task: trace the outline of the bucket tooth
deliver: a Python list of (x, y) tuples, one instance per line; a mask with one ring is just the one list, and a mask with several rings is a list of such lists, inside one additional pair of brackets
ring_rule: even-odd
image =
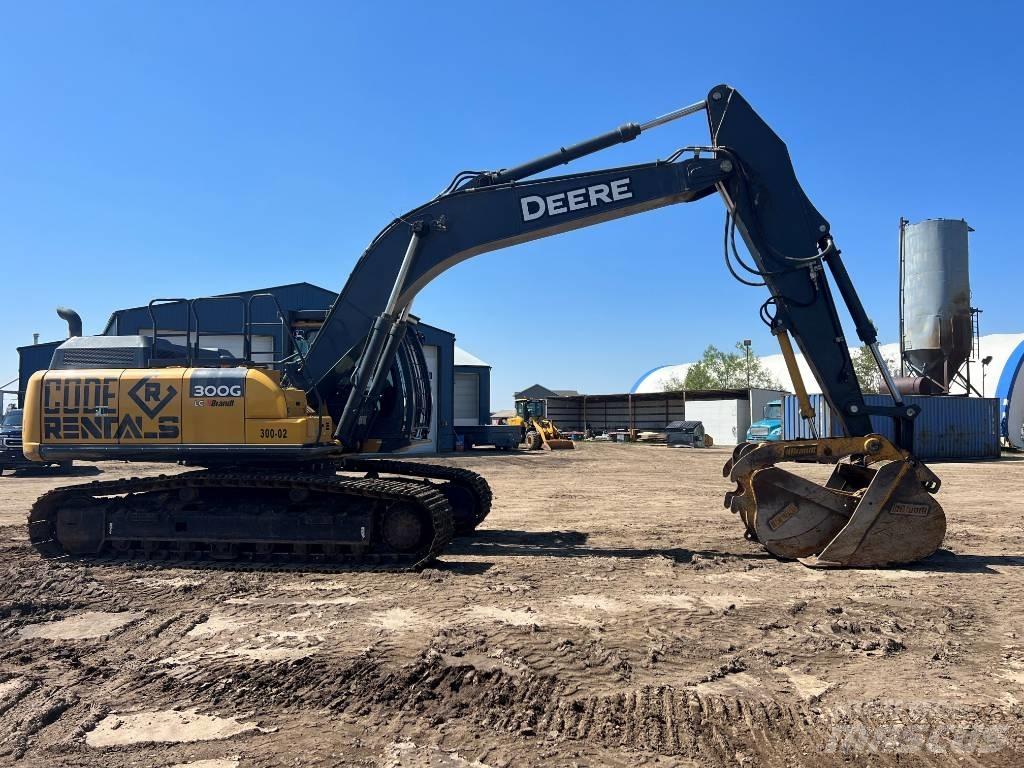
[(735, 447), (730, 458), (725, 464), (722, 471), (723, 477), (729, 478), (734, 466), (744, 455), (757, 448), (759, 444), (747, 442), (742, 442)]

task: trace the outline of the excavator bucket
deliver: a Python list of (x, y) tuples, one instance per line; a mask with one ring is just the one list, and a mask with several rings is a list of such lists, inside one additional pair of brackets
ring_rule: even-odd
[[(726, 506), (739, 515), (748, 538), (759, 541), (773, 556), (798, 560), (810, 567), (875, 567), (912, 562), (933, 554), (945, 536), (945, 515), (933, 496), (941, 482), (926, 466), (879, 434), (860, 437), (738, 445), (722, 473), (738, 484), (736, 490), (726, 495)], [(833, 472), (823, 486), (774, 465), (784, 462), (835, 464)]]

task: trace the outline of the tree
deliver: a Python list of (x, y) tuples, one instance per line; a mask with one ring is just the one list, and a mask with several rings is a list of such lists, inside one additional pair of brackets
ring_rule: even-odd
[[(881, 391), (886, 391), (883, 382), (881, 375), (869, 346), (864, 343), (852, 356), (854, 372), (862, 390), (867, 393), (873, 393)], [(895, 360), (883, 357), (890, 371), (894, 371), (896, 367)]]
[(674, 376), (664, 383), (664, 391), (698, 390), (742, 388), (749, 386), (770, 389), (781, 389), (781, 386), (751, 349), (748, 351), (741, 341), (735, 344), (736, 353), (725, 352), (710, 344), (705, 350), (701, 360), (690, 366), (684, 380)]

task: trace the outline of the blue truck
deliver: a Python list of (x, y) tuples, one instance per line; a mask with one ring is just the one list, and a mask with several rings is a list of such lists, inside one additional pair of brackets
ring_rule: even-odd
[(747, 429), (746, 438), (749, 442), (782, 441), (782, 429), (783, 409), (781, 400), (774, 400), (764, 404), (762, 419), (755, 422)]

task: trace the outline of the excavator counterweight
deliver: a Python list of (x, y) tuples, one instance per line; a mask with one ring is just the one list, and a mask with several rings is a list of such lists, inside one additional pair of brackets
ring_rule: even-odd
[[(814, 566), (879, 566), (925, 558), (940, 545), (946, 528), (935, 475), (913, 456), (913, 427), (919, 408), (903, 403), (878, 348), (877, 335), (857, 294), (827, 222), (798, 183), (786, 145), (733, 87), (719, 84), (701, 101), (644, 123), (633, 123), (505, 170), (459, 173), (441, 194), (390, 222), (366, 248), (313, 340), (271, 372), (247, 358), (231, 362), (200, 348), (197, 315), (191, 302), (183, 349), (154, 337), (74, 338), (56, 351), (51, 369), (32, 376), (25, 405), (24, 452), (32, 460), (112, 459), (178, 462), (209, 468), (171, 478), (143, 478), (58, 489), (39, 500), (30, 517), (31, 540), (46, 556), (246, 559), (308, 563), (378, 563), (417, 568), (440, 552), (451, 535), (475, 529), (490, 508), (490, 489), (474, 472), (358, 454), (399, 454), (427, 436), (433, 407), (427, 369), (411, 306), (418, 293), (446, 270), (476, 255), (659, 208), (718, 195), (726, 209), (723, 243), (726, 265), (739, 281), (768, 290), (760, 312), (795, 370), (791, 339), (800, 347), (844, 437), (739, 445), (724, 472), (737, 486), (725, 499), (747, 533), (774, 555)], [(537, 175), (698, 112), (707, 116), (710, 144), (682, 148), (655, 162), (555, 176)], [(844, 301), (860, 340), (870, 348), (893, 397), (893, 406), (868, 405), (857, 381), (832, 287)], [(822, 486), (779, 466), (790, 462), (835, 465), (831, 478)], [(893, 419), (895, 441), (876, 435), (871, 417)], [(814, 425), (804, 386), (797, 381), (802, 413)], [(248, 319), (252, 297), (215, 297), (242, 301)], [(749, 262), (736, 247), (737, 233), (747, 248)]]

